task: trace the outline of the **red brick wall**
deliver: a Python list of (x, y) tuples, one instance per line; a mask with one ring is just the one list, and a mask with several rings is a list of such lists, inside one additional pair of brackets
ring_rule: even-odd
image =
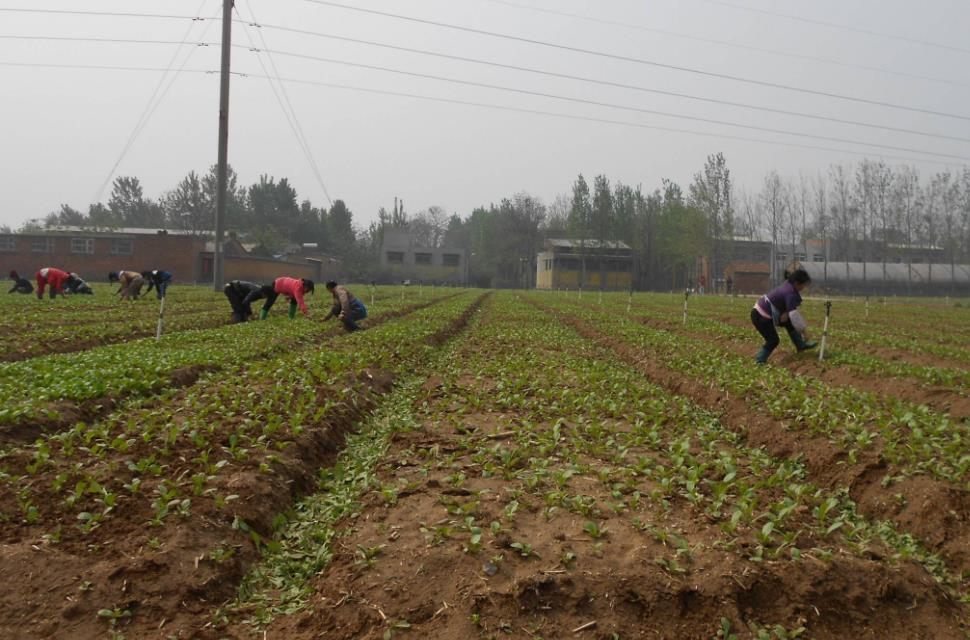
[(258, 283), (270, 283), (278, 277), (285, 276), (310, 279), (316, 281), (320, 279), (319, 271), (315, 263), (301, 262), (285, 262), (268, 258), (226, 256), (224, 260), (224, 275), (226, 281), (236, 279), (252, 281)]
[[(51, 235), (0, 235), (0, 273), (4, 278), (11, 269), (15, 269), (24, 277), (31, 279), (39, 268), (51, 266), (75, 272), (87, 281), (106, 281), (108, 272), (123, 269), (139, 271), (150, 269), (162, 269), (172, 273), (178, 282), (194, 282), (199, 280), (200, 263), (199, 255), (205, 248), (205, 240), (189, 236), (167, 235), (109, 235), (86, 234), (80, 233)], [(71, 253), (71, 238), (90, 238), (94, 240), (93, 254)], [(112, 240), (116, 239), (130, 239), (132, 243), (132, 255), (111, 255)], [(32, 241), (47, 238), (53, 244), (51, 252), (33, 252)], [(6, 250), (5, 238), (15, 238), (15, 246), (13, 251)]]

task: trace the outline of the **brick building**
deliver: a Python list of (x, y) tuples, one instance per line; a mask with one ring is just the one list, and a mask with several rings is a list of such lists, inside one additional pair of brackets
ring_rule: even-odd
[(377, 280), (383, 282), (399, 282), (405, 280), (419, 282), (462, 285), (468, 282), (468, 256), (466, 250), (452, 247), (423, 247), (415, 243), (413, 237), (405, 231), (385, 230), (380, 257), (380, 270)]
[(78, 273), (87, 281), (106, 281), (109, 272), (125, 269), (138, 271), (157, 268), (168, 270), (179, 280), (185, 282), (197, 282), (201, 266), (199, 256), (206, 244), (204, 239), (186, 232), (129, 228), (110, 230), (91, 230), (76, 228), (61, 228), (21, 234), (0, 234), (0, 263), (4, 274), (13, 268), (29, 279), (39, 268), (51, 266)]
[[(109, 271), (163, 269), (171, 272), (177, 281), (185, 283), (211, 283), (214, 243), (192, 233), (175, 230), (132, 228), (104, 229), (88, 229), (67, 227), (20, 234), (0, 234), (0, 274), (15, 270), (30, 280), (38, 269), (51, 266), (78, 273), (83, 279), (94, 282), (106, 281)], [(224, 275), (226, 279), (244, 279), (258, 282), (269, 281), (282, 275), (320, 280), (334, 270), (332, 265), (325, 265), (323, 259), (300, 256), (294, 256), (281, 259), (254, 256), (231, 234), (225, 241)]]

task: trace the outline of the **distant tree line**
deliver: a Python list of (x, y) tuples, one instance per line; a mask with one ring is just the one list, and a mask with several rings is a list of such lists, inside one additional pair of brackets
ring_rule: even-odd
[[(836, 254), (873, 262), (874, 246), (937, 247), (951, 263), (970, 263), (970, 168), (921, 176), (917, 169), (865, 159), (854, 166), (835, 165), (812, 177), (785, 178), (771, 170), (756, 193), (735, 188), (724, 154), (713, 154), (685, 188), (667, 179), (651, 191), (597, 175), (591, 183), (580, 174), (568, 192), (547, 203), (528, 193), (516, 194), (462, 216), (434, 205), (411, 216), (397, 200), (390, 212), (381, 207), (376, 220), (365, 228), (355, 226), (352, 212), (341, 199), (327, 209), (301, 199), (288, 180), (262, 176), (252, 185), (240, 186), (237, 174), (230, 169), (226, 227), (256, 246), (255, 252), (267, 255), (281, 253), (289, 243), (316, 243), (320, 250), (343, 260), (345, 277), (370, 278), (377, 273), (382, 242), (388, 230), (406, 231), (417, 246), (465, 248), (470, 256), (470, 275), (474, 284), (501, 287), (531, 286), (534, 282), (536, 256), (547, 238), (566, 238), (578, 241), (623, 241), (633, 249), (635, 286), (640, 289), (678, 289), (695, 276), (699, 256), (714, 264), (724, 263), (737, 239), (762, 239), (792, 249), (809, 239), (827, 239)], [(67, 205), (29, 226), (159, 227), (203, 233), (214, 228), (215, 167), (202, 176), (193, 171), (156, 201), (146, 197), (136, 177), (117, 177), (107, 203), (94, 203), (84, 213)], [(887, 260), (885, 249), (878, 259)]]

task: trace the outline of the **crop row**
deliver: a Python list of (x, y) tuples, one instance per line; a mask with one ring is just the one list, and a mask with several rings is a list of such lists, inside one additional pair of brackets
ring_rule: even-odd
[[(278, 354), (318, 341), (322, 336), (337, 330), (333, 324), (327, 325), (300, 317), (292, 322), (278, 315), (264, 321), (166, 335), (159, 341), (147, 339), (101, 347), (77, 353), (52, 355), (19, 362), (0, 364), (0, 424), (21, 424), (28, 421), (55, 422), (61, 420), (62, 402), (76, 405), (104, 398), (118, 399), (125, 396), (151, 394), (180, 383), (186, 375), (193, 376), (204, 370), (219, 369)], [(389, 298), (381, 307), (375, 319), (405, 306), (398, 298)]]
[(868, 447), (879, 443), (883, 457), (907, 474), (927, 473), (965, 489), (969, 488), (970, 457), (967, 453), (970, 426), (922, 406), (890, 398), (881, 399), (853, 388), (827, 385), (805, 376), (779, 375), (774, 366), (757, 367), (746, 357), (676, 333), (654, 329), (622, 315), (606, 316), (568, 301), (544, 298), (553, 306), (593, 324), (597, 329), (628, 343), (670, 369), (708, 383), (710, 387), (745, 399), (753, 412), (763, 412), (798, 429), (825, 436), (845, 449), (850, 465)]
[[(970, 369), (928, 365), (909, 362), (903, 359), (877, 356), (866, 352), (865, 346), (860, 347), (860, 342), (849, 337), (844, 329), (831, 332), (825, 361), (832, 366), (844, 367), (854, 372), (868, 376), (886, 376), (913, 379), (923, 383), (943, 387), (960, 395), (970, 395)], [(761, 339), (750, 324), (743, 321), (747, 314), (747, 308), (744, 313), (738, 313), (735, 319), (714, 318), (696, 313), (690, 314), (686, 328), (692, 332), (702, 334), (712, 341), (717, 342), (728, 340), (739, 345), (747, 344), (752, 354), (760, 345)], [(632, 307), (632, 312), (646, 312), (648, 318), (661, 320), (675, 330), (682, 327), (682, 315), (662, 306), (637, 304)], [(820, 338), (821, 329), (815, 326), (814, 340)]]
[[(855, 328), (843, 318), (843, 308), (833, 310), (833, 322), (830, 330), (832, 351), (831, 356), (866, 373), (876, 372), (881, 368), (897, 377), (912, 377), (926, 382), (954, 387), (967, 386), (970, 382), (970, 372), (965, 365), (970, 364), (970, 353), (962, 341), (949, 336), (946, 344), (937, 344), (930, 335), (922, 338), (900, 336), (902, 332), (893, 324), (893, 331), (886, 331), (887, 323), (894, 323), (896, 318), (881, 318), (878, 327), (868, 326)], [(689, 299), (689, 324), (694, 327), (700, 326), (705, 331), (714, 331), (757, 342), (758, 337), (748, 318), (754, 300), (715, 296), (703, 296)], [(636, 295), (632, 308), (641, 310), (670, 322), (682, 322), (683, 295), (678, 304), (667, 296)], [(803, 308), (816, 337), (820, 337), (824, 316), (824, 307), (820, 301), (807, 301)], [(944, 360), (941, 366), (926, 362), (934, 357)]]
[[(170, 402), (135, 411), (119, 411), (91, 424), (81, 423), (0, 455), (0, 535), (6, 540), (37, 541), (69, 559), (80, 576), (86, 577), (103, 559), (101, 549), (110, 544), (129, 567), (137, 560), (175, 553), (185, 557), (171, 565), (172, 572), (191, 562), (201, 544), (208, 572), (235, 574), (236, 555), (252, 555), (290, 499), (314, 472), (353, 420), (374, 405), (396, 376), (425, 360), (471, 308), (476, 293), (465, 293), (365, 331), (332, 339), (323, 347), (259, 361), (243, 372), (228, 377), (211, 374)], [(136, 589), (127, 581), (124, 595), (107, 584), (89, 584), (91, 612), (85, 624), (100, 624), (96, 610), (133, 610), (139, 591), (147, 604), (154, 585), (140, 580)], [(210, 598), (209, 589), (227, 589), (222, 586), (184, 586), (172, 606), (191, 597)], [(143, 622), (156, 626), (158, 619), (145, 615)]]
[[(263, 565), (251, 578), (241, 608), (258, 625), (318, 601), (335, 601), (326, 616), (337, 620), (330, 630), (355, 629), (359, 635), (392, 635), (399, 629), (461, 637), (497, 637), (521, 625), (528, 633), (562, 637), (576, 626), (576, 606), (584, 620), (611, 619), (630, 602), (650, 603), (623, 628), (597, 628), (600, 633), (635, 634), (651, 611), (666, 612), (663, 601), (680, 602), (681, 624), (687, 617), (684, 591), (715, 576), (749, 584), (716, 595), (694, 590), (694, 599), (738, 600), (729, 618), (702, 620), (690, 637), (713, 636), (721, 624), (743, 628), (759, 639), (803, 634), (804, 617), (772, 617), (786, 605), (763, 611), (742, 607), (743, 594), (769, 575), (784, 576), (792, 588), (811, 567), (823, 564), (833, 580), (847, 566), (859, 582), (915, 560), (941, 581), (960, 587), (941, 562), (888, 523), (866, 520), (845, 495), (812, 485), (800, 461), (775, 459), (762, 449), (748, 446), (712, 414), (649, 383), (609, 353), (552, 319), (539, 317), (521, 301), (508, 299), (492, 306), (445, 368), (438, 370), (413, 420), (397, 419), (404, 432), (392, 436), (397, 446), (385, 456), (379, 475), (358, 468), (354, 475), (367, 477), (356, 503), (331, 499), (332, 475), (322, 478), (327, 491), (304, 502)], [(438, 623), (428, 614), (415, 622), (416, 598), (455, 603), (461, 615)], [(813, 598), (811, 604), (824, 610), (819, 624), (837, 624), (829, 610), (846, 610), (840, 594)], [(779, 588), (774, 598), (797, 602), (800, 589)], [(848, 606), (850, 616), (869, 619), (868, 603)], [(420, 595), (412, 599), (405, 585), (420, 574)], [(340, 595), (348, 582), (355, 587), (349, 602)], [(342, 565), (329, 579), (324, 568), (331, 562)], [(315, 579), (320, 598), (305, 583)], [(355, 514), (342, 522), (333, 515)], [(621, 594), (620, 603), (603, 594)], [(372, 603), (382, 603), (379, 618)]]

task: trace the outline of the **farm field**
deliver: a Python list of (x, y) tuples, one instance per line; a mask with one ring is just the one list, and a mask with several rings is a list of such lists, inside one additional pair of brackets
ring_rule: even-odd
[[(123, 305), (103, 295), (52, 301), (9, 296), (0, 358), (0, 636), (23, 638), (758, 638), (967, 638), (970, 622), (970, 308), (914, 301), (871, 302), (869, 319), (860, 300), (835, 302), (827, 361), (793, 351), (786, 337), (766, 368), (752, 366), (760, 338), (746, 321), (753, 298), (691, 297), (685, 326), (682, 295), (527, 292), (377, 287), (367, 331), (346, 335), (337, 324), (319, 322), (329, 304), (325, 292), (307, 299), (315, 318), (288, 320), (280, 302), (269, 321), (230, 326), (222, 294), (180, 286), (170, 291), (170, 332), (156, 344), (154, 299)], [(805, 314), (820, 336), (823, 303), (810, 299)], [(92, 336), (60, 349), (79, 328)], [(23, 342), (50, 343), (50, 350), (24, 351)], [(370, 287), (350, 287), (370, 305)]]

